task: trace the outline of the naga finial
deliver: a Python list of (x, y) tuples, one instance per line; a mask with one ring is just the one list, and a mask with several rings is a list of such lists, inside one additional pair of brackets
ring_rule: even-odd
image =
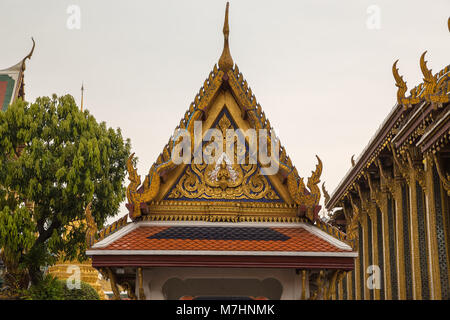
[(427, 61), (425, 61), (425, 56), (427, 52), (428, 51), (424, 51), (420, 58), (420, 67), (425, 81), (431, 78), (432, 76), (432, 70), (428, 69), (427, 65)]
[(324, 203), (327, 204), (329, 202), (330, 198), (330, 196), (328, 192), (325, 187), (325, 182), (323, 182), (322, 186), (322, 190), (324, 195), (325, 201)]
[(230, 52), (228, 40), (229, 38), (229, 29), (228, 18), (229, 6), (229, 2), (227, 2), (226, 7), (225, 18), (223, 30), (224, 38), (224, 48), (218, 63), (220, 69), (225, 73), (233, 68), (234, 63)]
[(34, 51), (35, 47), (35, 41), (33, 37), (31, 37), (32, 43), (33, 43), (32, 48), (28, 55), (27, 56), (23, 58), (23, 61), (27, 60), (25, 59), (30, 59)]
[(405, 81), (403, 80), (403, 76), (400, 76), (399, 71), (398, 67), (397, 69), (397, 64), (399, 60), (396, 60), (393, 65), (392, 68), (393, 75), (396, 82), (396, 84), (395, 84), (398, 89), (397, 94), (397, 102), (400, 106), (405, 98), (405, 94), (407, 90), (407, 86)]
[(427, 61), (425, 61), (425, 56), (427, 52), (426, 50), (421, 56), (420, 59), (420, 68), (424, 77), (423, 80), (424, 80), (425, 90), (424, 94), (429, 94), (434, 92), (434, 89), (436, 85), (436, 79), (433, 75), (431, 69), (428, 69), (427, 65)]

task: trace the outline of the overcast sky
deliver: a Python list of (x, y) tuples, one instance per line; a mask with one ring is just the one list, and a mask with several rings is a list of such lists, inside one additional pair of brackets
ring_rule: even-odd
[[(450, 0), (417, 1), (409, 0), (396, 1), (366, 0), (340, 1), (241, 1), (230, 1), (230, 45), (231, 53), (301, 175), (307, 177), (316, 165), (315, 153), (320, 156), (324, 164), (322, 179), (331, 193), (351, 166), (350, 158), (354, 154), (358, 156), (396, 102), (396, 89), (391, 69), (394, 61), (400, 59), (398, 66), (410, 90), (422, 80), (418, 58), (427, 49), (428, 66), (436, 73), (449, 64), (450, 38), (447, 22), (450, 12)], [(42, 0), (38, 1), (0, 0), (0, 70), (9, 67), (24, 57), (31, 48), (31, 35), (36, 39), (36, 49), (25, 73), (26, 99), (33, 102), (37, 96), (71, 94), (79, 103), (81, 82), (85, 87), (85, 106), (100, 121), (104, 121), (111, 127), (121, 127), (124, 136), (131, 139), (133, 152), (139, 157), (138, 170), (142, 178), (149, 170), (220, 56), (223, 44), (222, 28), (226, 0), (166, 1)], [(80, 29), (73, 28), (73, 13), (66, 13), (72, 4), (80, 9)], [(123, 203), (120, 215), (127, 212)]]

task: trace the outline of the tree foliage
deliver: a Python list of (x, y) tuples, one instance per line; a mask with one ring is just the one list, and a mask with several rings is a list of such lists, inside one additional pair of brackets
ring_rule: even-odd
[(28, 300), (100, 300), (100, 297), (95, 289), (87, 283), (80, 281), (80, 288), (69, 288), (66, 283), (66, 280), (61, 280), (48, 274), (47, 274), (37, 283), (33, 285), (28, 289), (22, 291), (21, 299)]
[(104, 122), (98, 123), (88, 111), (81, 112), (71, 95), (59, 96), (41, 97), (31, 104), (18, 99), (4, 112), (0, 112), (0, 248), (3, 248), (2, 255), (9, 272), (13, 269), (22, 270), (28, 274), (35, 285), (41, 279), (40, 266), (53, 263), (58, 259), (67, 260), (84, 259), (86, 225), (84, 221), (84, 211), (88, 203), (92, 202), (91, 210), (98, 227), (102, 227), (107, 218), (117, 214), (119, 207), (125, 196), (125, 189), (123, 185), (127, 158), (130, 152), (129, 140), (124, 141), (120, 129), (107, 128)]
[(78, 289), (74, 288), (72, 289), (68, 288), (68, 287), (65, 282), (65, 281), (60, 280), (63, 285), (63, 296), (64, 300), (100, 300), (100, 298), (98, 292), (90, 285), (89, 284), (82, 281), (80, 283), (80, 288)]

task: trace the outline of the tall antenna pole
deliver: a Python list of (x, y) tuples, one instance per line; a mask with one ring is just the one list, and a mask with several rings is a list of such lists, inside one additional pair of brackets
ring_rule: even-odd
[(81, 108), (80, 108), (83, 113), (83, 104), (84, 88), (83, 84), (82, 82), (81, 91)]

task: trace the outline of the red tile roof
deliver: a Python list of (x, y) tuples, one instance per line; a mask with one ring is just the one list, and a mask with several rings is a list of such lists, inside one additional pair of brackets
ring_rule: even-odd
[[(253, 232), (248, 233), (259, 235), (256, 240), (248, 240), (248, 236), (243, 239), (242, 232), (237, 237), (234, 230), (223, 230), (227, 231), (218, 236), (205, 235), (204, 231), (192, 233), (192, 229), (186, 235), (180, 234), (179, 230), (172, 230), (180, 227), (168, 226), (140, 226), (104, 247), (94, 248), (100, 250), (186, 250), (193, 251), (197, 250), (218, 251), (271, 251), (294, 252), (348, 252), (352, 250), (344, 250), (336, 246), (301, 227), (269, 227), (265, 228), (257, 227), (246, 227), (250, 229), (266, 229), (266, 235), (262, 236)], [(204, 229), (209, 227), (201, 227), (191, 226), (189, 229), (199, 228)], [(223, 227), (227, 229), (240, 228), (236, 227)], [(274, 233), (280, 236), (273, 236)]]

